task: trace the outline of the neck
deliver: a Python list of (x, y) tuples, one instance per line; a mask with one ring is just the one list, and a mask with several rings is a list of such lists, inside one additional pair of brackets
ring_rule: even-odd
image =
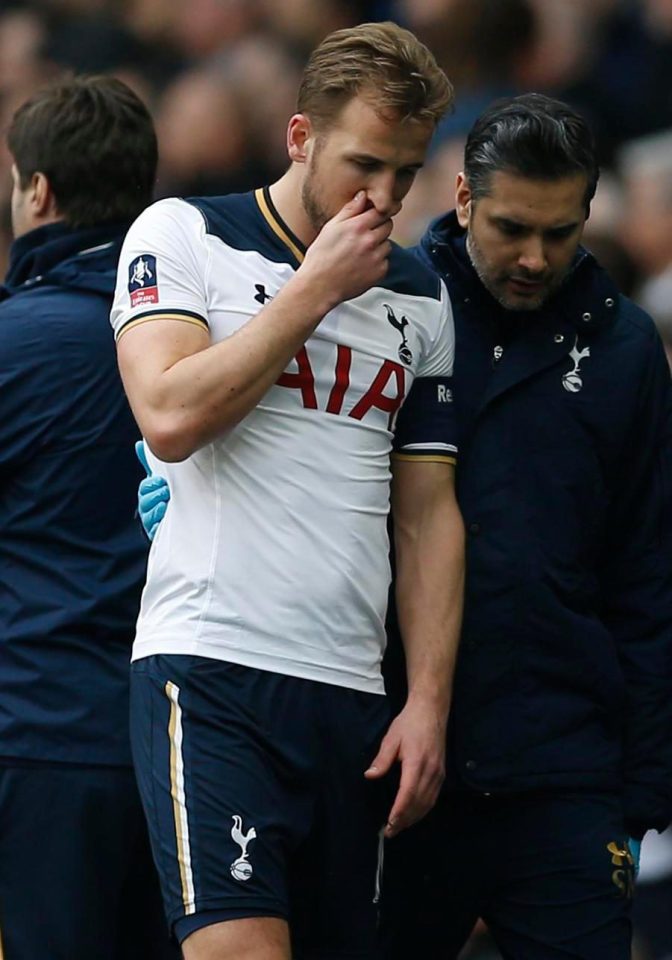
[(293, 164), (281, 178), (270, 186), (270, 192), (273, 203), (280, 216), (299, 240), (307, 247), (313, 242), (317, 235), (307, 216), (302, 200), (302, 182), (301, 171)]
[(13, 232), (14, 240), (42, 227), (56, 223), (63, 222), (63, 217), (56, 213), (51, 213), (36, 217), (28, 218), (25, 222), (13, 224)]

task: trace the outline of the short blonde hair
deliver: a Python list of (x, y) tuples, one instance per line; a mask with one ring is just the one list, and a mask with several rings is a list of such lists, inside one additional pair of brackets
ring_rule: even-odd
[(383, 115), (388, 114), (403, 120), (411, 119), (436, 125), (452, 105), (454, 96), (452, 85), (430, 51), (409, 31), (391, 22), (363, 24), (330, 33), (316, 48), (307, 63), (299, 90), (297, 107), (298, 112), (307, 114), (319, 130), (333, 122), (345, 104), (358, 95), (368, 96), (378, 112)]

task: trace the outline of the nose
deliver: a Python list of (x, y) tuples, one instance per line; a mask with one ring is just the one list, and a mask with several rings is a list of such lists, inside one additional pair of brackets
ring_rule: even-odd
[(545, 252), (543, 242), (540, 237), (532, 236), (526, 238), (518, 258), (518, 266), (530, 274), (539, 274), (543, 272), (547, 265)]
[(394, 217), (402, 207), (401, 198), (398, 193), (395, 177), (392, 175), (381, 175), (374, 180), (369, 186), (367, 191), (369, 199), (379, 214), (388, 217)]

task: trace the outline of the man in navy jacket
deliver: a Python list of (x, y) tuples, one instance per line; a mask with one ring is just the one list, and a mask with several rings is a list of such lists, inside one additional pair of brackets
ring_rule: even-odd
[(449, 730), (447, 790), (427, 819), (387, 845), (383, 913), (385, 957), (456, 958), (479, 916), (485, 919), (504, 955), (519, 960), (572, 957), (588, 960), (625, 960), (630, 957), (630, 905), (639, 839), (650, 828), (663, 829), (670, 820), (672, 793), (672, 396), (665, 354), (650, 317), (621, 295), (580, 240), (599, 175), (591, 137), (582, 119), (565, 105), (535, 94), (495, 103), (475, 124), (466, 143), (464, 172), (457, 177), (456, 210), (434, 221), (415, 253), (446, 280), (453, 304), (457, 345), (453, 388), (460, 434), (457, 490), (468, 536), (465, 614)]
[(15, 240), (5, 284), (0, 290), (0, 825), (0, 955), (28, 960), (171, 957), (131, 762), (128, 729), (128, 664), (146, 559), (145, 541), (134, 518), (135, 490), (140, 474), (132, 447), (138, 434), (121, 386), (108, 319), (121, 243), (128, 223), (151, 201), (158, 148), (147, 109), (125, 85), (110, 78), (83, 78), (40, 91), (16, 112), (7, 142), (14, 160), (12, 217)]

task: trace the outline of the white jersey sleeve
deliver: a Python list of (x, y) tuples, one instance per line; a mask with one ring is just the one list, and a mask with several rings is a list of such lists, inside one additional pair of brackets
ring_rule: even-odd
[(418, 367), (418, 373), (397, 420), (393, 448), (393, 456), (398, 459), (419, 459), (455, 463), (458, 450), (452, 388), (452, 377), (455, 348), (455, 335), (452, 308), (445, 284), (440, 281), (440, 313), (437, 325), (424, 333), (425, 350)]
[(176, 319), (208, 327), (208, 306), (206, 300), (206, 279), (209, 266), (209, 252), (205, 240), (205, 225), (199, 210), (182, 200), (172, 198), (157, 202), (144, 211), (129, 229), (121, 251), (114, 302), (110, 318), (116, 339), (135, 325), (156, 319)]
[(428, 339), (425, 352), (418, 368), (417, 377), (452, 377), (455, 348), (455, 337), (452, 307), (445, 283), (441, 279), (440, 284), (440, 299), (441, 307), (439, 323)]

